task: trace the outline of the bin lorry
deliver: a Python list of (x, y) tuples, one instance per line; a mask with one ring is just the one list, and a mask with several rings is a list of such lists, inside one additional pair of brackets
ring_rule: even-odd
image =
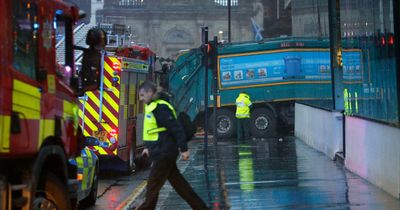
[[(88, 50), (86, 54), (87, 66), (81, 70), (86, 74), (79, 74), (75, 70), (73, 48), (73, 24), (84, 15), (77, 7), (63, 1), (53, 0), (14, 0), (12, 1), (0, 1), (0, 17), (2, 21), (0, 37), (0, 148), (0, 209), (57, 209), (64, 210), (77, 208), (79, 182), (83, 177), (79, 175), (77, 167), (67, 161), (79, 157), (83, 148), (83, 137), (82, 132), (78, 125), (78, 95), (87, 90), (92, 90), (98, 88), (98, 63), (94, 62), (100, 54), (95, 50)], [(65, 40), (64, 63), (57, 63), (56, 42), (59, 34)], [(82, 75), (90, 75), (89, 79)]]
[[(217, 126), (217, 133), (220, 138), (230, 138), (236, 135), (235, 109), (235, 100), (241, 91), (247, 92), (252, 102), (250, 131), (253, 137), (265, 137), (274, 135), (278, 126), (289, 128), (294, 125), (294, 101), (316, 101), (313, 103), (326, 104), (332, 103), (332, 97), (329, 40), (306, 38), (295, 38), (287, 37), (253, 42), (230, 43), (211, 45), (211, 52), (216, 50), (216, 68), (215, 73), (209, 64), (204, 65), (203, 56), (208, 56), (201, 47), (185, 51), (179, 54), (171, 68), (169, 75), (169, 90), (172, 95), (172, 100), (178, 112), (184, 114), (197, 126), (201, 126), (204, 120), (209, 120), (209, 126)], [(344, 78), (351, 79), (351, 83), (361, 83), (362, 77), (362, 54), (360, 49), (349, 49), (343, 51)], [(217, 112), (213, 114), (214, 96), (212, 87), (213, 80), (215, 74), (217, 91)], [(205, 88), (209, 88), (209, 107), (204, 106)], [(205, 81), (205, 69), (209, 70), (208, 87), (204, 87)], [(204, 112), (205, 108), (209, 109), (209, 119), (204, 119)], [(217, 113), (217, 122), (212, 121)]]
[[(90, 91), (86, 92), (85, 96), (80, 98), (80, 123), (84, 131), (84, 135), (94, 137), (92, 144), (87, 146), (94, 151), (101, 160), (113, 162), (111, 169), (129, 172), (133, 171), (136, 167), (135, 162), (136, 158), (140, 156), (143, 143), (141, 136), (142, 132), (136, 132), (136, 130), (141, 131), (143, 122), (143, 112), (144, 104), (138, 100), (137, 91), (138, 86), (145, 80), (155, 80), (155, 70), (156, 54), (146, 47), (135, 45), (128, 47), (122, 47), (114, 49), (109, 48), (104, 60), (104, 70), (101, 81), (100, 90)], [(141, 159), (140, 164), (146, 164), (146, 159)], [(103, 164), (102, 168), (111, 168), (106, 166), (107, 164)]]

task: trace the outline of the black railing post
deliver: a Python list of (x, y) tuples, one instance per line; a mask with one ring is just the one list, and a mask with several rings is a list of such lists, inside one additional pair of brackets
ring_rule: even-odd
[[(330, 49), (331, 71), (332, 90), (333, 110), (340, 111), (344, 111), (343, 88), (343, 78), (342, 55), (341, 33), (340, 14), (340, 0), (328, 0), (329, 20), (329, 29)], [(345, 157), (345, 124), (343, 124), (343, 156)], [(345, 116), (343, 116), (343, 123), (345, 122)]]
[(394, 32), (394, 43), (396, 68), (397, 96), (397, 113), (399, 113), (397, 117), (397, 123), (400, 127), (400, 47), (399, 43), (400, 39), (400, 19), (399, 21), (400, 16), (399, 11), (400, 13), (400, 5), (399, 1), (395, 0), (394, 2), (393, 0), (393, 10)]
[(228, 0), (228, 41), (230, 44), (231, 40), (231, 0)]
[(207, 167), (208, 157), (208, 106), (208, 56), (207, 52), (208, 36), (208, 27), (202, 27), (202, 40), (203, 58), (204, 76), (204, 85), (205, 89), (204, 96), (204, 168), (207, 172), (208, 171)]

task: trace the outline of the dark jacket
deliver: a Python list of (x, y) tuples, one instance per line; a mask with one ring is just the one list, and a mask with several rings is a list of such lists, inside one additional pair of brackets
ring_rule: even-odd
[[(173, 115), (173, 113), (168, 106), (163, 104), (159, 104), (153, 111), (153, 113), (156, 119), (158, 127), (166, 127), (168, 131), (160, 132), (158, 141), (152, 142), (145, 142), (145, 147), (149, 149), (150, 156), (153, 160), (157, 160), (165, 158), (177, 158), (179, 153), (178, 146), (180, 151), (184, 152), (188, 150), (187, 145), (185, 133), (183, 128)], [(156, 94), (153, 100), (160, 99), (164, 100), (169, 102), (169, 98), (167, 94), (163, 92)]]

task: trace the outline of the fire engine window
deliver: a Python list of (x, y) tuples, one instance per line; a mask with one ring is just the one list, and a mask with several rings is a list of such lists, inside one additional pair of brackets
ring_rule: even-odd
[(70, 20), (67, 18), (56, 15), (53, 25), (55, 30), (56, 48), (57, 48), (56, 53), (56, 59), (57, 67), (56, 71), (57, 75), (64, 83), (69, 84), (72, 76), (73, 76), (73, 71), (72, 67), (73, 59), (72, 53), (73, 51), (71, 47), (72, 45), (72, 36), (71, 29), (72, 31)]
[(29, 1), (14, 1), (13, 9), (14, 15), (14, 22), (13, 53), (14, 57), (13, 64), (16, 70), (34, 79), (36, 78), (37, 57), (38, 37), (38, 32), (39, 26), (37, 14), (37, 6)]

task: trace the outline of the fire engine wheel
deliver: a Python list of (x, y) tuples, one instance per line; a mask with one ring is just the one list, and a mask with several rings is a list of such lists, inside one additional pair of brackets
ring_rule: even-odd
[(98, 184), (99, 164), (97, 162), (95, 170), (95, 173), (93, 179), (93, 183), (91, 187), (91, 190), (88, 196), (81, 201), (80, 204), (82, 204), (84, 206), (93, 206), (96, 202), (97, 198)]
[(211, 132), (215, 131), (214, 130), (214, 126), (217, 126), (217, 134), (219, 138), (230, 138), (234, 137), (236, 129), (236, 126), (235, 117), (232, 111), (226, 109), (222, 109), (217, 111), (217, 122), (214, 122), (214, 113), (210, 116), (209, 121)]
[(67, 190), (66, 192), (67, 187), (63, 185), (59, 178), (49, 171), (43, 179), (44, 183), (42, 185), (38, 185), (38, 187), (36, 190), (35, 196), (33, 199), (33, 203), (32, 210), (66, 210), (70, 209), (70, 205)]
[(273, 114), (269, 109), (265, 108), (256, 108), (252, 114), (251, 121), (251, 129), (250, 127), (251, 132), (254, 137), (270, 137), (274, 135), (275, 134), (276, 126), (276, 120)]

